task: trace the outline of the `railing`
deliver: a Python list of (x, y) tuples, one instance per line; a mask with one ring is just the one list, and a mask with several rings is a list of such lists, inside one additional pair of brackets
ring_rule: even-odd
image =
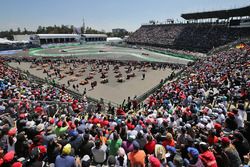
[(182, 70), (178, 72), (173, 75), (172, 74), (163, 80), (164, 81), (160, 83), (155, 86), (143, 94), (138, 97), (137, 97), (136, 101), (137, 99), (138, 103), (144, 102), (143, 101), (157, 90), (161, 88), (165, 83), (174, 79), (175, 78), (179, 77), (182, 73), (184, 70), (183, 68)]
[[(61, 87), (61, 85), (51, 82), (53, 81), (43, 79), (32, 74), (27, 70), (28, 71), (22, 71), (21, 69), (17, 68), (15, 68), (11, 66), (6, 63), (4, 64), (10, 68), (20, 71), (21, 71), (21, 75), (25, 77), (28, 80), (36, 82), (34, 83), (43, 84), (47, 84), (52, 85), (60, 89)], [(88, 101), (92, 102), (96, 104), (100, 102), (104, 102), (102, 103), (106, 106), (110, 105), (116, 107), (117, 107), (120, 105), (118, 104), (105, 99), (101, 99), (99, 100), (95, 98), (87, 96)], [(83, 95), (74, 91), (70, 89), (66, 89), (64, 90), (75, 98), (78, 99), (82, 99)]]

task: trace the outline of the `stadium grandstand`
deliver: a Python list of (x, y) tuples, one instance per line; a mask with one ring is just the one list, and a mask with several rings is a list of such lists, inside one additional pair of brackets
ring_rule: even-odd
[[(250, 167), (250, 33), (247, 19), (249, 15), (249, 7), (234, 9), (206, 12), (181, 14), (183, 18), (187, 20), (187, 24), (175, 24), (173, 20), (168, 24), (143, 25), (126, 40), (129, 46), (121, 47), (101, 44), (96, 46), (94, 42), (123, 43), (122, 39), (114, 37), (110, 38), (102, 34), (40, 34), (32, 35), (31, 40), (40, 45), (44, 44), (88, 42), (92, 45), (66, 44), (58, 47), (36, 48), (28, 49), (14, 53), (0, 53), (0, 167), (154, 167)], [(202, 56), (187, 60), (184, 53), (188, 51), (207, 52), (211, 50), (219, 50)], [(19, 42), (0, 38), (0, 46), (16, 46)], [(142, 96), (135, 92), (144, 87)], [(101, 95), (99, 100), (92, 96), (94, 93)], [(174, 50), (180, 54), (170, 54), (169, 50)], [(114, 103), (104, 96), (118, 100)], [(166, 54), (150, 50), (160, 50)], [(155, 82), (157, 85), (148, 90)], [(129, 96), (123, 95), (132, 92)], [(184, 58), (186, 63), (181, 63)]]
[(103, 34), (66, 34), (35, 34), (30, 36), (30, 40), (32, 43), (33, 44), (40, 45), (47, 44), (64, 43), (73, 43), (82, 42), (80, 43), (89, 42), (101, 42), (106, 41), (107, 37), (107, 35)]
[(201, 52), (207, 52), (213, 48), (244, 38), (250, 37), (250, 22), (249, 18), (250, 14), (249, 6), (241, 8), (235, 9), (214, 11), (206, 12), (190, 13), (182, 14), (181, 17), (187, 20), (187, 24), (178, 24), (174, 23), (170, 24), (161, 24), (143, 25), (134, 33), (126, 40), (128, 44), (139, 45), (162, 47), (177, 49), (194, 51)]

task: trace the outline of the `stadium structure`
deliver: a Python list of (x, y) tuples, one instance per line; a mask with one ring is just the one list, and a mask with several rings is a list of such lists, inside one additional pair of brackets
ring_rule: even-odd
[(58, 43), (71, 43), (78, 42), (82, 43), (89, 42), (102, 42), (106, 41), (107, 37), (107, 35), (103, 34), (33, 34), (35, 35), (31, 35), (30, 38), (31, 43), (37, 45), (49, 44)]
[(182, 18), (186, 20), (185, 24), (181, 23), (161, 24), (151, 24), (143, 25), (130, 36), (126, 41), (128, 44), (160, 47), (176, 49), (181, 50), (188, 50), (200, 52), (207, 52), (216, 47), (230, 43), (230, 42), (250, 37), (250, 6), (245, 7), (227, 10), (210, 11), (206, 12), (186, 13), (181, 15)]

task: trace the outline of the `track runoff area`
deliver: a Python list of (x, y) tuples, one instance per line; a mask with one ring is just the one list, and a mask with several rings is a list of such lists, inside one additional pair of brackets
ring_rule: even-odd
[[(86, 91), (87, 96), (97, 99), (102, 98), (109, 102), (120, 104), (129, 97), (139, 96), (151, 89), (161, 81), (170, 75), (173, 71), (170, 68), (154, 70), (150, 67), (142, 69), (133, 69), (130, 73), (135, 75), (128, 79), (126, 78), (127, 74), (128, 65), (122, 65), (118, 68), (124, 81), (118, 82), (117, 74), (114, 70), (114, 65), (110, 65), (110, 69), (105, 74), (108, 81), (107, 83), (100, 83), (103, 81), (102, 74), (97, 71), (93, 73), (93, 64), (77, 63), (77, 66), (73, 67), (73, 63), (69, 63), (66, 65), (61, 62), (60, 68), (63, 78), (59, 78), (52, 75), (52, 78), (58, 83), (68, 86), (69, 80), (73, 80), (68, 88), (79, 93)], [(115, 60), (127, 62), (130, 61), (163, 63), (165, 62), (183, 64), (187, 64), (190, 60), (185, 59), (141, 49), (130, 48), (110, 46), (102, 44), (96, 45), (72, 45), (56, 46), (40, 49), (33, 49), (29, 50), (29, 56), (46, 57), (76, 57), (77, 59), (100, 60)], [(22, 62), (20, 65), (13, 62), (9, 64), (14, 67), (17, 67), (22, 70), (27, 71), (27, 70), (32, 74), (44, 79), (44, 78), (48, 77), (44, 70), (49, 70), (49, 65), (41, 64), (31, 68), (31, 63)], [(82, 84), (89, 75), (94, 77), (86, 84)], [(90, 83), (97, 80), (97, 85), (93, 90)], [(68, 70), (74, 68), (74, 75), (67, 74)], [(26, 53), (18, 52), (17, 55), (22, 56)], [(73, 87), (79, 85), (78, 89)], [(142, 79), (143, 74), (146, 76)], [(84, 65), (85, 70), (82, 70)]]

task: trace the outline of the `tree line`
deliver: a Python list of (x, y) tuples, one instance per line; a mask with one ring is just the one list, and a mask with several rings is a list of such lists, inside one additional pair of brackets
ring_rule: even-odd
[(128, 35), (128, 33), (124, 34), (114, 34), (111, 32), (107, 32), (107, 33), (103, 30), (100, 31), (92, 28), (90, 27), (86, 27), (84, 30), (83, 27), (79, 28), (77, 28), (72, 25), (63, 25), (59, 26), (55, 25), (53, 26), (40, 26), (36, 29), (38, 30), (33, 31), (27, 30), (25, 27), (22, 31), (19, 27), (15, 30), (12, 29), (4, 31), (0, 31), (0, 38), (6, 38), (10, 40), (13, 40), (13, 35), (17, 35), (42, 34), (62, 34), (83, 33), (83, 32), (87, 34), (106, 34), (110, 37), (115, 36), (119, 37), (123, 37), (126, 35)]

